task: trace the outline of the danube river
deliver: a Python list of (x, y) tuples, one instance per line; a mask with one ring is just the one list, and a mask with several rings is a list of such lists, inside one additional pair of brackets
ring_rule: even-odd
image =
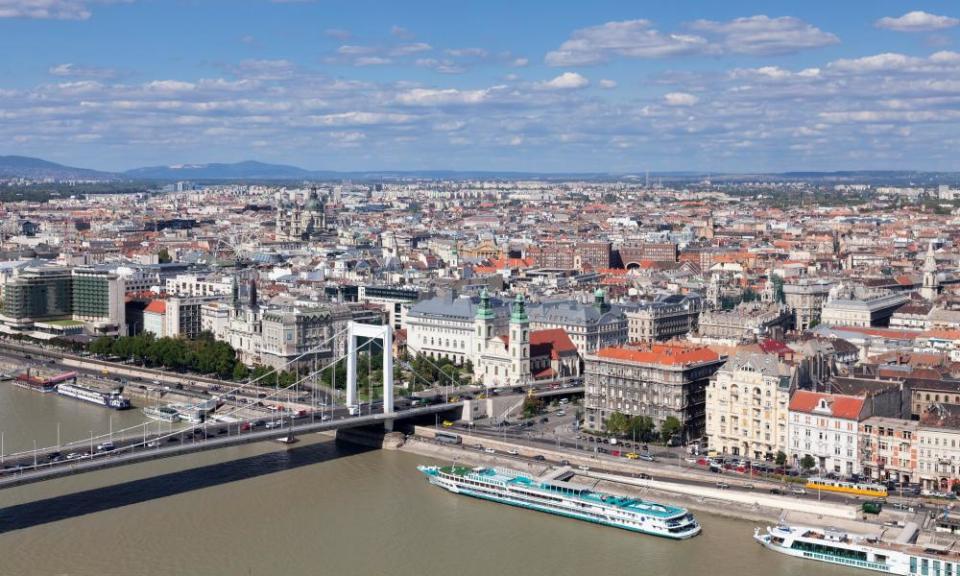
[[(425, 460), (403, 452), (349, 450), (321, 436), (303, 440), (289, 450), (273, 444), (249, 445), (78, 476), (0, 492), (0, 575), (134, 576), (163, 574), (212, 576), (277, 575), (388, 575), (392, 576), (524, 574), (557, 576), (668, 575), (754, 576), (852, 573), (847, 569), (794, 560), (763, 550), (752, 542), (753, 523), (698, 514), (705, 532), (690, 541), (674, 542), (453, 495), (429, 485), (414, 467)], [(117, 413), (63, 398), (16, 390), (0, 384), (0, 427), (19, 448), (32, 447), (32, 436), (55, 441), (57, 418), (64, 434), (106, 431), (113, 415), (115, 428), (140, 419), (138, 412)]]

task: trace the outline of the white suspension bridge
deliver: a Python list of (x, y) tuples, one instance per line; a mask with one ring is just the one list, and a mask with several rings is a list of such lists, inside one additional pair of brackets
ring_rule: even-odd
[[(311, 383), (315, 392), (325, 370), (331, 370), (332, 394), (328, 394), (330, 401), (318, 405), (314, 402), (307, 413), (284, 412), (270, 420), (278, 425), (268, 428), (260, 428), (261, 418), (238, 417), (247, 406), (238, 405), (218, 414), (219, 421), (208, 421), (182, 428), (174, 428), (173, 424), (152, 420), (103, 434), (42, 447), (5, 455), (0, 441), (0, 489), (86, 472), (127, 465), (149, 460), (261, 441), (289, 438), (293, 435), (381, 425), (389, 432), (396, 420), (418, 418), (462, 409), (463, 401), (445, 401), (435, 404), (397, 410), (394, 401), (394, 380), (391, 327), (350, 322), (347, 327), (284, 365), (248, 381), (217, 392), (222, 398), (255, 390), (262, 401), (280, 401), (287, 395)], [(345, 335), (347, 339), (347, 352), (320, 369), (313, 371), (289, 384), (268, 389), (257, 386), (259, 382), (324, 349), (336, 339)], [(382, 400), (376, 402), (368, 368), (367, 412), (363, 413), (357, 374), (358, 354), (366, 347), (368, 360), (373, 356), (372, 344), (379, 341), (382, 345)], [(346, 396), (344, 405), (336, 405), (336, 367), (341, 360), (346, 362)], [(429, 386), (437, 385), (406, 366), (414, 378)], [(358, 339), (365, 339), (364, 343), (358, 346)], [(64, 458), (66, 452), (73, 457)]]

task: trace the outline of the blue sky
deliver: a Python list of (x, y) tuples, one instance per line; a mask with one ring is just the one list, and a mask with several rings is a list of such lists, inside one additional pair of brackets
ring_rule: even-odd
[(729, 1), (611, 2), (239, 0), (0, 0), (0, 154), (32, 155), (75, 165), (116, 171), (145, 165), (256, 160), (335, 170), (428, 169), (639, 172), (644, 170), (761, 171), (860, 169), (960, 170), (960, 6), (953, 2)]

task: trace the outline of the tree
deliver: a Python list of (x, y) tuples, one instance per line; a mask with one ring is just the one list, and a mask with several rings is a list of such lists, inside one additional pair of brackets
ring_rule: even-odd
[(241, 362), (236, 362), (232, 374), (232, 379), (235, 381), (242, 381), (246, 379), (249, 374), (249, 370), (246, 365)]
[(787, 460), (787, 455), (782, 451), (778, 451), (775, 457), (775, 461), (776, 465), (781, 467), (785, 465)]
[(108, 355), (112, 353), (113, 339), (108, 336), (101, 336), (89, 344), (89, 352), (96, 355)]
[(531, 418), (537, 415), (540, 411), (542, 406), (542, 402), (540, 398), (528, 395), (524, 400), (522, 406), (522, 411), (524, 418)]
[(637, 416), (630, 419), (628, 430), (629, 435), (642, 441), (648, 440), (652, 435), (655, 429), (655, 425), (651, 417), (645, 416)]
[(674, 416), (667, 416), (661, 425), (661, 437), (664, 442), (667, 442), (674, 436), (681, 433), (683, 429), (682, 423)]
[(164, 264), (172, 262), (172, 257), (171, 257), (167, 248), (165, 246), (159, 250), (157, 254), (159, 263)]
[(629, 417), (621, 412), (616, 411), (608, 417), (605, 423), (607, 431), (616, 436), (620, 436), (626, 433), (629, 429), (631, 423)]
[(810, 455), (806, 453), (800, 462), (801, 468), (806, 471), (813, 469), (816, 465), (816, 460)]

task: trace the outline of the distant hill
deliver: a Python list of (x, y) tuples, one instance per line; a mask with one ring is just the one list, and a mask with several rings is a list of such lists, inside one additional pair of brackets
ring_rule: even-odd
[(20, 156), (0, 156), (0, 178), (15, 178), (69, 180), (98, 180), (111, 181), (121, 179), (117, 174), (67, 166), (37, 158)]
[(304, 179), (316, 177), (315, 173), (295, 166), (265, 163), (253, 161), (245, 161), (236, 163), (187, 164), (167, 166), (156, 166), (140, 168), (126, 171), (123, 176), (133, 179), (179, 180), (277, 180)]
[(940, 183), (960, 186), (960, 172), (929, 172), (904, 170), (802, 171), (775, 173), (710, 173), (691, 171), (636, 173), (564, 173), (476, 170), (360, 170), (350, 171), (308, 170), (296, 166), (250, 161), (231, 163), (197, 163), (137, 168), (120, 173), (114, 173), (71, 167), (37, 158), (18, 156), (0, 156), (0, 179), (21, 177), (32, 179), (117, 181), (174, 181), (181, 180), (205, 182), (226, 181), (320, 181), (347, 180), (370, 181), (381, 180), (396, 181), (419, 180), (532, 180), (555, 181), (589, 180), (594, 181), (645, 181), (680, 184), (708, 179), (716, 183), (803, 181), (830, 185), (850, 182), (880, 185), (934, 185)]

